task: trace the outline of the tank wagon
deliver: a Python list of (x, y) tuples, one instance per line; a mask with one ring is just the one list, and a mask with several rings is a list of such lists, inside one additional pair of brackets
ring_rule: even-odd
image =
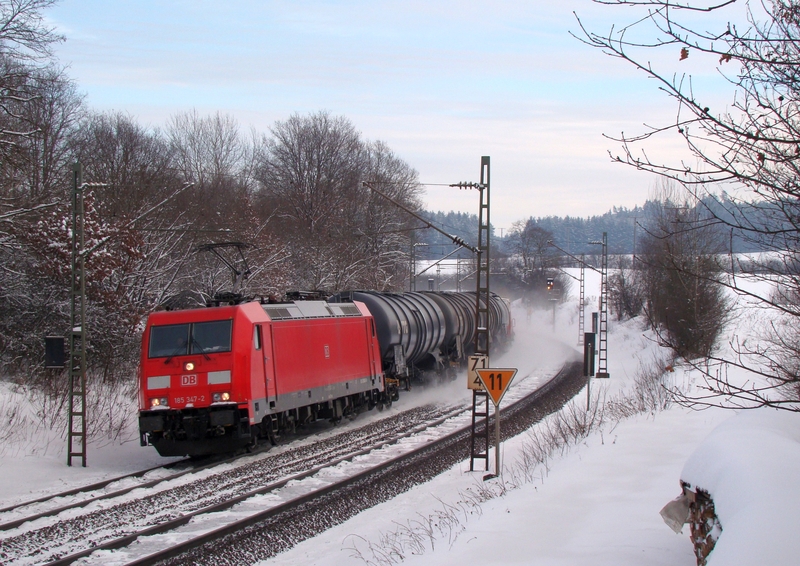
[[(477, 302), (475, 293), (433, 292), (384, 293), (371, 291), (350, 291), (335, 295), (329, 299), (336, 302), (349, 301), (364, 302), (374, 318), (381, 350), (381, 360), (389, 387), (410, 387), (412, 381), (428, 372), (452, 376), (470, 354), (474, 353), (474, 340), (476, 332), (475, 310)], [(507, 345), (512, 337), (513, 329), (508, 303), (497, 295), (491, 294), (489, 309), (489, 330), (491, 343), (495, 352)]]
[[(318, 419), (337, 420), (371, 408), (388, 406), (399, 397), (399, 390), (429, 372), (452, 376), (474, 348), (476, 293), (427, 292), (394, 294), (351, 290), (322, 301), (298, 301), (276, 304), (252, 302), (210, 308), (155, 312), (149, 316), (143, 337), (140, 367), (139, 421), (141, 444), (154, 446), (162, 456), (200, 455), (229, 452), (256, 444), (261, 438), (275, 443), (281, 434)], [(507, 302), (493, 294), (489, 307), (489, 329), (493, 348), (501, 347), (512, 338), (512, 323)]]

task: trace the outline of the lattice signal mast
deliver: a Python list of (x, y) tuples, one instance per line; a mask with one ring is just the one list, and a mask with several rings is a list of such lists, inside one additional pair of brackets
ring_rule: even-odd
[(606, 378), (610, 377), (607, 367), (607, 360), (608, 354), (607, 350), (608, 336), (608, 251), (607, 232), (603, 232), (602, 242), (594, 241), (589, 243), (602, 245), (601, 266), (601, 280), (600, 303), (598, 338), (598, 370), (596, 374), (596, 378)]
[[(476, 332), (474, 346), (475, 354), (489, 356), (490, 350), (489, 322), (490, 264), (490, 156), (482, 156), (481, 161), (480, 183), (458, 183), (450, 186), (467, 189), (478, 189), (480, 196), (477, 256), (476, 287)], [(470, 470), (474, 471), (475, 460), (485, 460), (486, 471), (489, 469), (489, 394), (484, 390), (473, 390), (473, 404), (471, 433)], [(478, 423), (483, 420), (482, 435), (478, 431)]]
[(67, 464), (71, 467), (73, 458), (81, 457), (82, 467), (86, 467), (86, 327), (85, 257), (83, 253), (85, 245), (84, 230), (84, 186), (82, 182), (82, 167), (76, 162), (73, 166), (71, 267), (69, 353), (69, 422), (67, 456)]

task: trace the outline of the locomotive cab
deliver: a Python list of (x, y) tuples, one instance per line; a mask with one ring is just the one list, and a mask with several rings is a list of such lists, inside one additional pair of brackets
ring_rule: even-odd
[(255, 443), (259, 437), (274, 441), (279, 434), (319, 418), (339, 419), (384, 402), (384, 379), (373, 318), (364, 304), (334, 305), (319, 301), (300, 301), (293, 303), (266, 305), (253, 302), (230, 306), (152, 313), (149, 318), (143, 338), (140, 369), (139, 427), (142, 446), (153, 445), (162, 456), (202, 455), (235, 451)]
[[(248, 384), (232, 379), (258, 352), (234, 348), (234, 333), (253, 332), (255, 321), (247, 313), (232, 307), (186, 311), (177, 317), (168, 313), (156, 313), (150, 317), (144, 338), (142, 351), (139, 424), (142, 444), (153, 444), (163, 456), (232, 451), (251, 443), (249, 395), (243, 390)], [(264, 385), (263, 370), (260, 382)]]

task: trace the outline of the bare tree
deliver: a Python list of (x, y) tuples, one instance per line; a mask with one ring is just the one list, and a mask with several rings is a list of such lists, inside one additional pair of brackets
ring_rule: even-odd
[(553, 233), (536, 225), (532, 218), (526, 221), (520, 220), (514, 222), (509, 232), (508, 241), (512, 252), (518, 256), (522, 263), (522, 268), (527, 272), (537, 271), (542, 272), (554, 265), (553, 249), (549, 244), (553, 239)]
[(531, 305), (536, 302), (548, 304), (552, 300), (563, 301), (567, 299), (571, 284), (568, 276), (559, 269), (562, 260), (557, 254), (556, 248), (552, 246), (553, 233), (537, 225), (533, 218), (526, 220), (519, 220), (513, 223), (507, 238), (507, 247), (511, 255), (502, 262), (507, 274), (524, 297)]
[(41, 132), (34, 118), (37, 112), (32, 106), (42, 107), (43, 90), (48, 93), (48, 67), (50, 63), (52, 45), (64, 39), (44, 22), (42, 11), (53, 4), (55, 0), (2, 0), (0, 4), (0, 157), (3, 161), (3, 166), (0, 170), (0, 211), (4, 221), (0, 223), (0, 241), (8, 241), (8, 231), (13, 224), (13, 220), (23, 215), (31, 208), (43, 203), (30, 203), (29, 194), (25, 190), (25, 178), (21, 171), (36, 171), (38, 163), (26, 168), (31, 156), (19, 147), (21, 143)]
[(48, 58), (52, 55), (51, 49), (53, 44), (64, 40), (63, 36), (56, 33), (53, 27), (47, 25), (42, 14), (43, 10), (56, 4), (58, 0), (4, 0), (0, 5), (0, 43), (4, 52), (15, 59), (27, 61)]
[(163, 193), (180, 186), (184, 178), (174, 168), (169, 145), (159, 131), (149, 131), (136, 122), (133, 117), (122, 113), (97, 113), (91, 112), (83, 119), (72, 136), (70, 146), (72, 157), (83, 165), (85, 178), (104, 183), (106, 187), (97, 189), (101, 195), (96, 205), (105, 217), (134, 217), (144, 208), (155, 202)]
[[(623, 150), (611, 159), (679, 182), (696, 205), (706, 210), (697, 223), (687, 224), (686, 230), (715, 223), (765, 253), (748, 257), (752, 278), (768, 282), (780, 281), (776, 292), (762, 293), (753, 290), (737, 272), (743, 268), (737, 257), (730, 255), (730, 277), (719, 280), (742, 297), (770, 310), (776, 320), (770, 328), (771, 345), (750, 346), (744, 338), (733, 343), (733, 357), (709, 356), (704, 368), (709, 396), (694, 399), (698, 404), (718, 403), (749, 407), (767, 405), (800, 410), (797, 384), (800, 378), (792, 359), (800, 322), (800, 183), (800, 135), (798, 115), (800, 100), (797, 62), (800, 58), (800, 5), (794, 0), (769, 0), (762, 3), (744, 3), (734, 0), (673, 2), (669, 0), (595, 0), (599, 3), (641, 11), (631, 18), (631, 24), (619, 26), (606, 33), (593, 33), (580, 21), (583, 41), (635, 67), (653, 80), (677, 104), (675, 120), (653, 126), (638, 134), (617, 136)], [(682, 61), (699, 59), (729, 81), (732, 104), (723, 110), (704, 100), (696, 84), (679, 67)], [(675, 163), (651, 158), (647, 149), (662, 139), (679, 138), (685, 145), (688, 157)], [(762, 385), (733, 386), (720, 364), (733, 364), (765, 379)], [(655, 50), (672, 56), (653, 64)], [(713, 26), (724, 19), (737, 20), (745, 25), (731, 23)], [(728, 190), (724, 198), (714, 198), (713, 191)], [(717, 18), (704, 22), (702, 14), (710, 14)]]
[(364, 186), (362, 181), (367, 181), (412, 208), (418, 208), (420, 189), (416, 172), (400, 159), (382, 142), (364, 142), (349, 119), (320, 112), (306, 116), (294, 115), (272, 127), (272, 137), (264, 137), (257, 174), (261, 189), (261, 207), (276, 214), (276, 233), (283, 237), (291, 254), (299, 286), (314, 289), (339, 290), (354, 287), (397, 289), (403, 284), (410, 217)]
[(30, 80), (37, 95), (35, 99), (20, 109), (21, 121), (34, 133), (18, 143), (24, 160), (19, 169), (25, 173), (23, 184), (27, 199), (33, 202), (40, 202), (47, 199), (65, 200), (64, 180), (68, 177), (69, 163), (73, 157), (70, 153), (69, 141), (85, 111), (83, 103), (84, 97), (78, 93), (77, 88), (73, 81), (66, 76), (63, 70), (53, 67), (48, 67), (32, 73)]
[(340, 217), (343, 207), (358, 189), (361, 178), (363, 161), (362, 156), (363, 148), (360, 136), (350, 121), (343, 117), (333, 117), (325, 111), (303, 117), (295, 114), (285, 121), (276, 123), (271, 130), (272, 137), (265, 140), (265, 148), (259, 173), (259, 177), (264, 195), (280, 203), (282, 216), (291, 218), (306, 233), (311, 235), (321, 231)]
[[(362, 185), (357, 188), (356, 197), (346, 203), (346, 217), (350, 220), (340, 233), (342, 237), (350, 237), (354, 254), (353, 259), (359, 263), (359, 270), (355, 276), (337, 283), (336, 288), (341, 289), (357, 287), (380, 290), (397, 290), (404, 285), (408, 263), (409, 233), (417, 221), (383, 197)], [(420, 210), (422, 205), (420, 198), (421, 190), (417, 172), (397, 156), (383, 141), (364, 142), (363, 157), (363, 179), (393, 199), (415, 210)]]
[(728, 319), (729, 304), (724, 295), (724, 289), (720, 282), (723, 277), (722, 267), (718, 259), (722, 246), (717, 225), (709, 223), (700, 228), (699, 209), (665, 199), (661, 203), (657, 212), (645, 225), (638, 258), (639, 268), (637, 272), (645, 300), (644, 309), (651, 326), (657, 331), (659, 338), (679, 356), (688, 360), (711, 356), (718, 337)]
[(0, 4), (0, 152), (7, 157), (13, 153), (13, 148), (20, 140), (33, 134), (37, 131), (35, 126), (25, 125), (21, 109), (36, 100), (39, 95), (35, 83), (30, 80), (31, 75), (37, 68), (47, 65), (52, 54), (51, 49), (53, 44), (64, 39), (45, 23), (42, 11), (54, 4), (56, 0), (3, 0)]
[(238, 124), (232, 116), (217, 113), (211, 116), (203, 117), (194, 111), (176, 114), (170, 120), (167, 127), (167, 133), (173, 152), (173, 157), (176, 165), (182, 172), (187, 180), (198, 184), (213, 185), (238, 176), (243, 170), (243, 160), (248, 153), (240, 133)]
[(48, 315), (58, 319), (58, 301), (53, 287), (36, 280), (37, 259), (28, 249), (25, 239), (31, 235), (30, 227), (35, 225), (43, 215), (52, 214), (63, 201), (55, 190), (65, 159), (66, 141), (75, 118), (81, 107), (81, 100), (72, 84), (63, 73), (52, 65), (51, 46), (62, 39), (44, 21), (42, 11), (55, 2), (44, 0), (5, 0), (0, 3), (0, 158), (4, 166), (0, 169), (0, 350), (0, 363), (25, 364), (33, 358), (41, 335), (33, 341), (32, 329), (39, 333), (47, 326)]
[(616, 316), (618, 320), (626, 320), (640, 315), (644, 306), (644, 291), (641, 284), (642, 279), (634, 268), (632, 260), (628, 256), (618, 255), (608, 277), (608, 287), (609, 305)]

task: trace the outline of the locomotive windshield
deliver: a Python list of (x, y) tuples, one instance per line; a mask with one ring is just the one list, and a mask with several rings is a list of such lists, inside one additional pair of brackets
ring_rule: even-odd
[(231, 351), (232, 319), (231, 320), (217, 321), (158, 326), (151, 327), (148, 358), (171, 357), (192, 354), (203, 354), (225, 352)]
[(191, 353), (210, 353), (227, 352), (231, 350), (232, 320), (219, 321), (196, 323), (192, 325), (192, 339), (190, 347)]

